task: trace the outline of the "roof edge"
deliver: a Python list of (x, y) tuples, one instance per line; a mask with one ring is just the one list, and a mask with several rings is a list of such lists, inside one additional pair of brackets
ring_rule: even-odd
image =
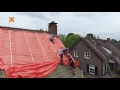
[(47, 31), (45, 31), (41, 29), (40, 30), (30, 29), (21, 28), (11, 27), (4, 26), (0, 26), (0, 28), (8, 30), (14, 30), (19, 31), (17, 30), (23, 31), (36, 32), (43, 32), (50, 33)]

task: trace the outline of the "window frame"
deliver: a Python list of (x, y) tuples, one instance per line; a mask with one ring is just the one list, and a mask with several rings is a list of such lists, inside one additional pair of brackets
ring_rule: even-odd
[(106, 71), (105, 67), (106, 68), (105, 66), (107, 65), (103, 65), (102, 69), (103, 75), (104, 75)]
[[(84, 54), (84, 58), (89, 59), (90, 59), (90, 53), (89, 52), (85, 52)], [(88, 55), (87, 56), (87, 54), (88, 54)]]
[[(95, 65), (89, 64), (89, 73), (95, 75)], [(92, 71), (92, 72), (91, 73), (91, 71)]]
[(105, 67), (105, 71), (108, 72), (109, 71), (108, 67), (108, 64), (106, 64)]
[(78, 57), (78, 51), (74, 51), (74, 57)]

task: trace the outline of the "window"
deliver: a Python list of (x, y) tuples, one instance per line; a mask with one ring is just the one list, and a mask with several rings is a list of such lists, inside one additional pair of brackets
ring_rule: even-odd
[(84, 54), (84, 58), (89, 59), (90, 59), (90, 53), (89, 52), (85, 52)]
[(74, 57), (78, 57), (78, 51), (74, 51)]
[(98, 75), (98, 66), (92, 65), (91, 64), (87, 64), (87, 72), (94, 75)]
[(105, 74), (105, 65), (103, 65), (103, 74)]
[(95, 75), (95, 65), (89, 65), (89, 73)]

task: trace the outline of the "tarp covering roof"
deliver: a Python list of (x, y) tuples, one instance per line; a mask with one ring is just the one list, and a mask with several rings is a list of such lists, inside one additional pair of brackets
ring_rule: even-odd
[[(58, 50), (60, 46), (64, 47), (64, 46), (60, 39), (55, 37), (54, 36), (55, 44), (52, 44), (49, 40), (49, 33), (41, 32), (42, 33), (37, 32), (33, 32), (22, 30), (11, 30), (4, 28), (0, 28), (0, 69), (2, 69), (5, 71), (7, 78), (41, 78), (49, 76), (56, 68), (60, 63), (60, 59), (57, 53)], [(63, 61), (64, 65), (68, 65), (68, 61), (66, 57), (65, 56), (63, 57), (64, 63)], [(79, 65), (78, 64), (75, 60), (75, 66)]]

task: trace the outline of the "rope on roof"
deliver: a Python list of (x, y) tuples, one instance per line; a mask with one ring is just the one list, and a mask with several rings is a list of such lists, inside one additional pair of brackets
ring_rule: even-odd
[(13, 66), (12, 57), (12, 53), (11, 42), (10, 34), (10, 30), (9, 29), (9, 34), (10, 46), (10, 50), (11, 62), (11, 66)]
[(24, 33), (26, 40), (30, 53), (33, 63), (34, 63), (34, 59), (32, 54), (31, 51), (28, 41), (25, 31)]
[(36, 32), (36, 36), (42, 48), (45, 55), (47, 59), (48, 61), (49, 59), (46, 53), (45, 52), (45, 51), (38, 37), (37, 33)]

